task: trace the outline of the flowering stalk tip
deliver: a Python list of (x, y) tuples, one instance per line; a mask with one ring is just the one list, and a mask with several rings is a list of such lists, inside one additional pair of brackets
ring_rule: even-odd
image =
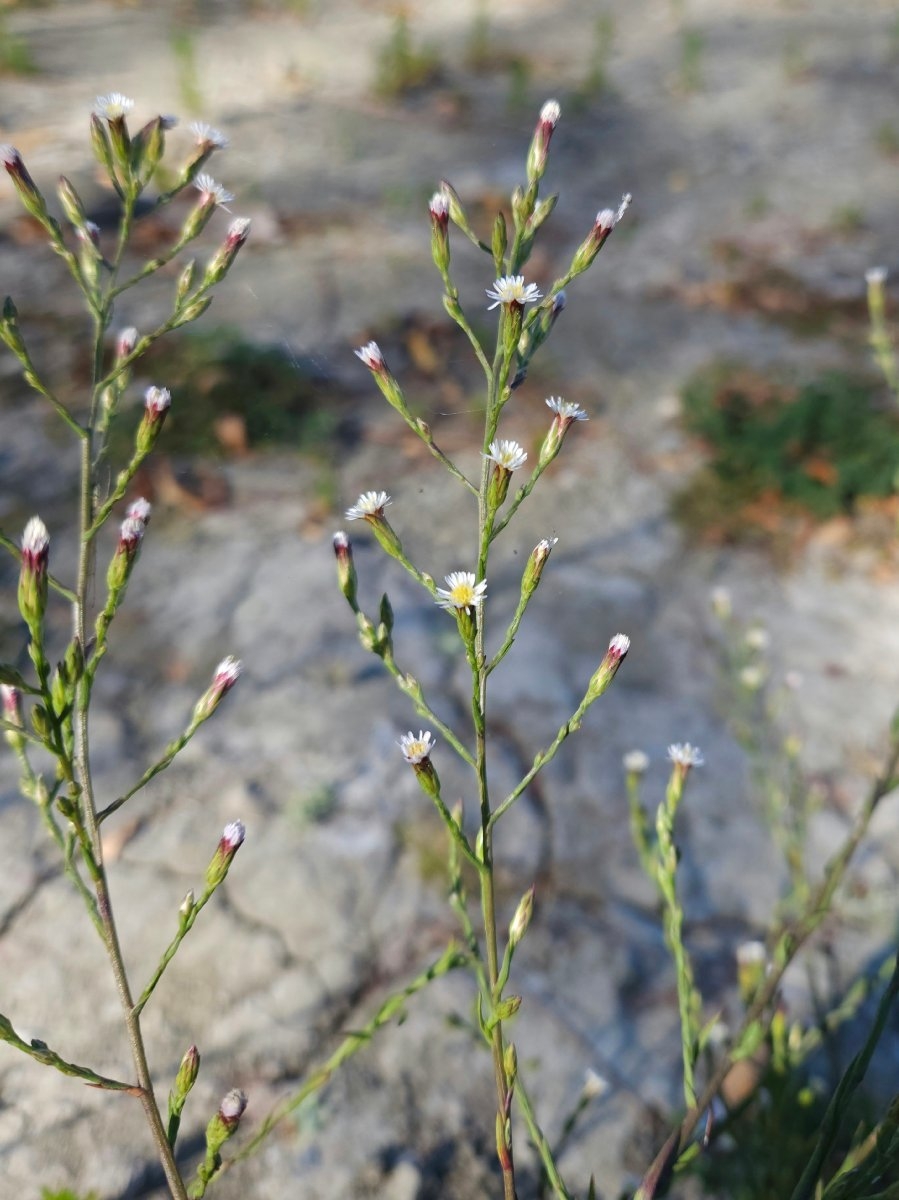
[(407, 420), (410, 416), (407, 405), (401, 389), (397, 381), (387, 366), (386, 361), (380, 348), (375, 341), (371, 341), (353, 352), (371, 372), (380, 390), (389, 404)]
[(340, 589), (353, 610), (357, 611), (357, 577), (353, 559), (352, 546), (350, 540), (344, 531), (339, 531), (333, 535), (333, 546), (337, 564), (338, 578)]
[(450, 252), (448, 234), (450, 203), (449, 197), (445, 191), (439, 191), (433, 194), (429, 202), (429, 210), (432, 228), (431, 245), (433, 260), (441, 274), (445, 276), (449, 268), (450, 260)]
[(464, 641), (467, 645), (473, 644), (477, 623), (477, 611), (486, 599), (487, 579), (476, 582), (475, 574), (471, 572), (458, 571), (445, 576), (446, 588), (437, 588), (435, 602), (446, 611), (455, 615)]
[(384, 516), (384, 509), (393, 502), (391, 498), (386, 492), (373, 490), (361, 494), (353, 506), (346, 510), (345, 517), (350, 521), (362, 519), (366, 521), (382, 548), (392, 557), (399, 557), (402, 552), (400, 540)]
[(675, 773), (684, 778), (692, 767), (704, 765), (704, 759), (700, 750), (689, 743), (668, 745), (667, 756), (673, 765)]
[(15, 187), (26, 210), (43, 224), (47, 223), (48, 215), (44, 198), (28, 171), (18, 150), (9, 144), (1, 144), (0, 149), (0, 160)]
[(232, 656), (228, 656), (220, 662), (215, 671), (210, 686), (195, 706), (193, 720), (197, 724), (209, 718), (216, 710), (225, 696), (235, 685), (242, 672), (242, 666), (241, 661)]
[(609, 208), (601, 210), (597, 213), (593, 227), (587, 237), (575, 253), (569, 272), (570, 276), (580, 274), (590, 266), (614, 229), (622, 219), (631, 203), (632, 197), (626, 192), (617, 210)]
[(205, 880), (207, 891), (211, 891), (218, 887), (226, 876), (236, 853), (245, 840), (245, 826), (240, 820), (236, 820), (225, 827), (212, 859), (206, 871)]
[(237, 255), (249, 237), (252, 221), (248, 218), (235, 218), (230, 225), (224, 242), (208, 266), (204, 275), (203, 286), (207, 287), (219, 282), (229, 271)]
[(140, 498), (132, 503), (126, 511), (126, 515), (121, 525), (118, 543), (107, 572), (107, 587), (113, 604), (117, 603), (133, 569), (151, 512), (151, 506), (147, 500)]
[(494, 301), (488, 307), (488, 312), (500, 305), (516, 308), (520, 311), (526, 303), (533, 303), (542, 298), (542, 294), (535, 283), (526, 284), (522, 275), (509, 275), (498, 278), (494, 283), (493, 289), (486, 289), (486, 295)]
[(533, 884), (520, 900), (510, 925), (508, 938), (510, 950), (514, 950), (525, 934), (532, 920), (535, 894), (535, 888)]
[(521, 595), (523, 600), (527, 601), (539, 585), (545, 565), (554, 547), (558, 541), (558, 537), (544, 538), (536, 545), (530, 555), (522, 578), (521, 589)]
[(539, 183), (545, 172), (551, 138), (561, 115), (561, 107), (557, 101), (549, 100), (543, 105), (528, 153), (527, 162), (527, 175), (530, 184)]
[(609, 687), (630, 647), (630, 640), (627, 635), (619, 633), (611, 639), (605, 656), (590, 682), (588, 690), (588, 695), (591, 701), (598, 699)]

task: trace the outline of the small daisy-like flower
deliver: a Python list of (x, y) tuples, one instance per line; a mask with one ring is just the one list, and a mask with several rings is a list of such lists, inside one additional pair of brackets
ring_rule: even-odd
[(885, 282), (889, 273), (885, 266), (877, 266), (868, 269), (865, 274), (866, 283), (870, 286), (882, 286)]
[(668, 745), (667, 756), (673, 764), (686, 768), (703, 765), (704, 761), (701, 751), (689, 743)]
[(354, 520), (368, 518), (381, 518), (384, 514), (384, 508), (393, 502), (391, 498), (386, 492), (369, 491), (360, 495), (355, 505), (346, 511), (345, 515), (347, 520)]
[(228, 138), (222, 133), (205, 122), (199, 121), (193, 121), (189, 127), (196, 139), (197, 145), (218, 149), (224, 149), (229, 145)]
[(647, 755), (643, 750), (635, 749), (625, 753), (622, 760), (623, 766), (626, 773), (636, 775), (643, 774), (648, 770), (649, 764), (649, 759)]
[(589, 419), (587, 413), (574, 402), (567, 401), (560, 397), (550, 397), (545, 400), (546, 405), (551, 409), (562, 422), (569, 424), (574, 421), (585, 421)]
[(386, 370), (386, 363), (382, 353), (378, 345), (374, 340), (370, 342), (354, 351), (355, 355), (373, 372), (381, 372)]
[(757, 665), (748, 665), (739, 671), (739, 682), (747, 691), (754, 692), (759, 691), (765, 683), (766, 678), (766, 674), (763, 668)]
[(194, 186), (201, 194), (201, 202), (206, 203), (211, 202), (217, 206), (224, 206), (234, 199), (234, 195), (219, 184), (209, 175), (201, 172), (193, 181)]
[(436, 744), (430, 731), (420, 731), (417, 737), (411, 730), (399, 739), (398, 744), (407, 763), (411, 765), (418, 765), (428, 759)]
[(444, 578), (448, 588), (436, 588), (439, 599), (436, 602), (440, 607), (450, 612), (463, 610), (469, 612), (483, 603), (487, 586), (486, 579), (476, 583), (474, 573), (461, 571), (451, 573)]
[(145, 391), (145, 407), (150, 419), (157, 420), (165, 414), (171, 405), (171, 394), (168, 388), (152, 386)]
[(497, 466), (509, 471), (517, 470), (524, 465), (528, 456), (520, 444), (512, 440), (498, 440), (490, 443), (488, 455), (483, 456), (494, 462)]
[(134, 107), (134, 101), (118, 92), (113, 92), (103, 96), (98, 96), (95, 101), (94, 113), (99, 116), (111, 121), (120, 119), (127, 115)]
[(542, 298), (542, 294), (535, 283), (526, 284), (522, 275), (500, 277), (495, 281), (493, 289), (486, 289), (486, 294), (495, 302), (487, 307), (489, 311), (501, 304), (515, 304), (522, 306), (526, 303), (532, 303)]

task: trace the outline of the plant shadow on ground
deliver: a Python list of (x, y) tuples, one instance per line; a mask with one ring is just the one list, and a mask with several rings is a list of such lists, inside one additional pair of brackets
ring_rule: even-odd
[(683, 390), (683, 420), (688, 431), (701, 439), (709, 460), (674, 499), (673, 512), (691, 532), (716, 543), (772, 543), (779, 539), (794, 542), (813, 526), (837, 518), (854, 517), (866, 504), (892, 511), (899, 463), (899, 412), (884, 396), (883, 387), (868, 377), (831, 372), (799, 384), (785, 382), (737, 364), (717, 362), (696, 373)]

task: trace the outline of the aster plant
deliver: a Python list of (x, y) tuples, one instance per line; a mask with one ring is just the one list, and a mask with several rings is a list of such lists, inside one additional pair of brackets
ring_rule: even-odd
[[(400, 751), (445, 824), (450, 838), (450, 887), (470, 965), (477, 982), (476, 1024), (493, 1061), (496, 1090), (495, 1138), (505, 1200), (517, 1196), (513, 1128), (520, 1117), (540, 1155), (545, 1176), (559, 1197), (569, 1196), (525, 1088), (516, 1048), (506, 1029), (523, 999), (509, 990), (515, 950), (530, 924), (535, 892), (529, 888), (503, 931), (496, 900), (495, 828), (611, 684), (630, 647), (628, 636), (614, 632), (596, 670), (585, 678), (582, 702), (534, 759), (533, 766), (506, 796), (493, 795), (488, 774), (488, 678), (508, 653), (558, 539), (545, 537), (529, 552), (521, 579), (519, 600), (510, 621), (490, 633), (489, 565), (494, 544), (560, 451), (572, 425), (588, 418), (576, 403), (552, 396), (545, 400), (551, 415), (534, 460), (517, 440), (506, 435), (506, 422), (514, 423), (513, 395), (524, 382), (532, 359), (549, 336), (566, 303), (566, 287), (587, 270), (628, 207), (629, 195), (616, 210), (602, 209), (566, 269), (545, 291), (524, 273), (536, 237), (555, 206), (557, 196), (540, 197), (552, 136), (560, 116), (560, 105), (551, 100), (544, 105), (527, 155), (526, 182), (511, 196), (511, 228), (503, 214), (497, 216), (489, 242), (481, 240), (473, 228), (458, 193), (446, 182), (429, 201), (432, 257), (443, 282), (445, 309), (467, 338), (484, 375), (484, 417), (479, 474), (471, 478), (439, 448), (427, 423), (416, 416), (376, 341), (355, 351), (387, 401), (465, 491), (477, 516), (477, 539), (467, 562), (446, 564), (444, 585), (411, 561), (384, 511), (393, 500), (385, 491), (365, 491), (345, 514), (349, 521), (364, 520), (383, 550), (416, 580), (434, 603), (454, 619), (471, 677), (470, 730), (454, 730), (439, 718), (415, 676), (398, 665), (394, 650), (392, 608), (385, 594), (377, 621), (361, 608), (350, 540), (344, 531), (334, 538), (340, 587), (354, 614), (363, 646), (379, 658), (430, 728), (398, 737)], [(492, 265), (492, 283), (484, 288), (487, 311), (499, 310), (494, 346), (488, 349), (478, 335), (451, 273), (451, 226), (483, 251)], [(450, 810), (443, 797), (435, 760), (442, 753), (455, 753), (471, 773), (469, 805)], [(464, 867), (476, 878), (481, 918), (477, 932), (466, 890)], [(392, 504), (399, 524), (402, 503)]]
[[(189, 1187), (174, 1156), (181, 1115), (201, 1063), (196, 1045), (186, 1050), (165, 1110), (154, 1091), (140, 1016), (179, 946), (226, 876), (246, 833), (241, 820), (231, 821), (222, 832), (196, 895), (191, 890), (172, 916), (173, 936), (140, 992), (135, 988), (125, 964), (104, 855), (103, 833), (105, 821), (165, 769), (212, 715), (240, 677), (240, 662), (225, 657), (187, 719), (183, 730), (119, 797), (101, 797), (90, 765), (89, 718), (95, 681), (109, 648), (109, 635), (134, 575), (151, 516), (150, 502), (132, 492), (134, 479), (161, 434), (173, 400), (169, 390), (157, 384), (146, 389), (128, 458), (115, 463), (109, 433), (131, 399), (133, 366), (162, 336), (201, 317), (249, 234), (249, 220), (234, 218), (205, 265), (194, 258), (175, 266), (232, 195), (202, 169), (212, 154), (227, 145), (223, 135), (205, 124), (192, 126), (195, 143), (180, 167), (159, 187), (159, 171), (174, 118), (156, 115), (135, 132), (128, 124), (134, 101), (116, 92), (97, 99), (89, 124), (93, 151), (118, 200), (117, 229), (102, 234), (73, 184), (63, 175), (55, 188), (62, 220), (13, 145), (0, 146), (0, 161), (23, 206), (64, 263), (89, 312), (92, 373), (87, 394), (63, 400), (33, 356), (12, 299), (6, 298), (0, 320), (0, 338), (18, 361), (27, 384), (58, 414), (79, 450), (80, 469), (75, 579), (65, 580), (52, 573), (53, 539), (41, 517), (30, 518), (20, 541), (0, 533), (0, 543), (19, 563), (18, 605), (27, 635), (20, 664), (0, 664), (0, 725), (19, 766), (22, 794), (35, 805), (107, 954), (120, 1000), (132, 1058), (131, 1077), (116, 1079), (63, 1059), (45, 1041), (27, 1041), (15, 1031), (16, 1012), (0, 1016), (0, 1040), (40, 1062), (102, 1089), (129, 1093), (141, 1102), (172, 1197), (201, 1195), (221, 1160), (220, 1148), (238, 1127), (247, 1099), (238, 1091), (229, 1091), (207, 1126), (206, 1155)], [(169, 312), (149, 329), (116, 328), (120, 296), (160, 271), (173, 278), (173, 295)], [(140, 207), (142, 218), (179, 199), (190, 201), (186, 217), (170, 244), (149, 260), (136, 262), (131, 242)], [(72, 631), (68, 644), (57, 645), (59, 625), (52, 607), (68, 606)], [(15, 998), (4, 990), (0, 1003), (5, 1011)]]

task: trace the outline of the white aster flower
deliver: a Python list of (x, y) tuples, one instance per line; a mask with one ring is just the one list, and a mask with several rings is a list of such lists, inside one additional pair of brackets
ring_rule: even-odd
[(234, 199), (234, 195), (219, 184), (209, 175), (201, 172), (193, 181), (194, 186), (200, 191), (202, 202), (212, 201), (216, 206), (224, 206)]
[(229, 143), (227, 137), (221, 132), (205, 122), (199, 121), (193, 121), (189, 127), (191, 131), (195, 136), (198, 145), (221, 149), (227, 148)]
[(703, 765), (704, 761), (701, 751), (689, 743), (669, 745), (667, 752), (669, 760), (674, 764), (686, 768)]
[(484, 456), (492, 461), (498, 466), (508, 471), (518, 470), (526, 461), (528, 456), (520, 444), (512, 440), (495, 440), (490, 445), (488, 454)]
[(526, 303), (535, 302), (543, 297), (536, 284), (526, 284), (522, 275), (500, 277), (495, 281), (493, 290), (486, 288), (486, 294), (495, 302), (487, 307), (489, 311), (501, 304), (517, 304), (522, 306)]
[(444, 578), (448, 588), (436, 588), (438, 597), (436, 602), (439, 606), (449, 612), (465, 610), (469, 612), (483, 603), (487, 586), (486, 580), (475, 583), (475, 573), (460, 571), (451, 573)]
[(134, 101), (120, 93), (113, 92), (103, 96), (96, 97), (94, 109), (95, 114), (110, 121), (122, 118), (134, 108)]
[(546, 405), (558, 416), (560, 420), (569, 423), (573, 421), (584, 421), (589, 419), (585, 411), (574, 402), (566, 401), (560, 397), (550, 397), (545, 400)]
[(754, 625), (745, 632), (744, 640), (747, 647), (755, 651), (762, 652), (766, 650), (770, 644), (770, 636), (765, 628), (759, 625)]
[(866, 283), (870, 286), (882, 286), (885, 282), (889, 273), (885, 266), (875, 266), (867, 270), (865, 274)]
[(365, 345), (354, 350), (354, 354), (372, 371), (379, 372), (386, 369), (386, 364), (382, 353), (378, 345), (375, 341), (371, 341)]
[(417, 737), (411, 730), (399, 739), (398, 743), (406, 762), (412, 765), (417, 765), (428, 759), (436, 744), (430, 731), (420, 731)]
[(348, 509), (345, 514), (347, 520), (352, 520), (383, 517), (385, 507), (393, 502), (391, 498), (386, 492), (369, 491), (360, 495), (355, 505)]
[(622, 760), (625, 771), (629, 774), (633, 774), (637, 775), (645, 773), (648, 769), (649, 765), (649, 759), (646, 753), (638, 748), (625, 753)]

